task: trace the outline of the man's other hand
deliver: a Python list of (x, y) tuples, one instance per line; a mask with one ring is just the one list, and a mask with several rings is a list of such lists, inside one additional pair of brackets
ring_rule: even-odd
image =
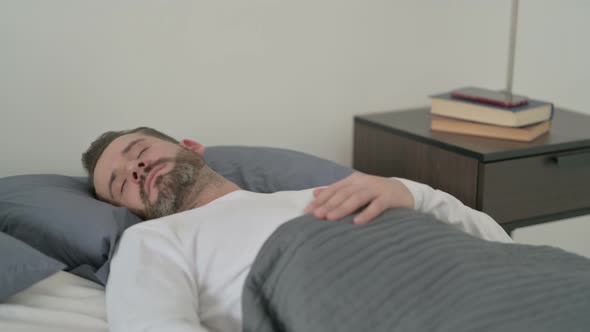
[(364, 224), (370, 221), (379, 215), (385, 210), (389, 208), (414, 208), (414, 199), (411, 193), (405, 185), (399, 180), (364, 174), (364, 173), (357, 172), (344, 179), (326, 187), (318, 188), (313, 191), (314, 199), (306, 208), (304, 213), (312, 214), (319, 219), (336, 220), (346, 216), (356, 211), (360, 208), (366, 206), (361, 213), (356, 216), (353, 221), (357, 224)]

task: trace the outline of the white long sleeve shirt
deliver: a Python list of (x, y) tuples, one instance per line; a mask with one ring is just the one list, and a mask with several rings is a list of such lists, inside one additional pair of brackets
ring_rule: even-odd
[[(111, 272), (106, 291), (108, 318), (111, 332), (159, 331), (166, 332), (241, 332), (241, 291), (254, 259), (265, 241), (281, 224), (302, 214), (304, 209), (313, 199), (313, 189), (299, 191), (287, 191), (268, 194), (257, 193), (241, 190), (230, 193), (199, 208), (138, 224), (125, 231), (111, 265)], [(399, 179), (410, 191), (414, 198), (416, 210), (429, 214), (466, 232), (486, 240), (508, 242), (513, 241), (492, 218), (485, 214), (467, 207), (450, 195), (419, 183), (404, 179)]]

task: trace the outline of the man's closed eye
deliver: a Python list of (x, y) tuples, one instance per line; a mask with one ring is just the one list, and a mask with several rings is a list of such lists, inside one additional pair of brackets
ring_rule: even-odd
[(145, 147), (147, 148), (142, 149), (138, 155), (137, 158), (138, 160), (141, 156), (149, 147)]

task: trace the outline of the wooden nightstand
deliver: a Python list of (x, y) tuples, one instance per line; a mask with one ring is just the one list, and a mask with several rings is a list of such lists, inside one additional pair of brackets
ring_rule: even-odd
[(516, 228), (590, 213), (590, 116), (556, 108), (552, 127), (549, 133), (530, 143), (525, 143), (430, 131), (429, 107), (407, 111), (372, 114), (354, 117), (354, 154), (353, 167), (362, 172), (389, 177), (393, 176), (406, 178), (424, 183), (449, 193), (461, 200), (465, 205), (489, 214), (509, 232)]

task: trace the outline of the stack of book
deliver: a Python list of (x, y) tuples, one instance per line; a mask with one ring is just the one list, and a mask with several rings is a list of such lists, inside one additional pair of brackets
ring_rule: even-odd
[(431, 114), (431, 130), (461, 134), (528, 142), (535, 139), (549, 131), (553, 114), (553, 107), (552, 103), (529, 99), (527, 104), (517, 106), (507, 107), (453, 97), (451, 93), (446, 93), (438, 95), (431, 96), (432, 101)]

